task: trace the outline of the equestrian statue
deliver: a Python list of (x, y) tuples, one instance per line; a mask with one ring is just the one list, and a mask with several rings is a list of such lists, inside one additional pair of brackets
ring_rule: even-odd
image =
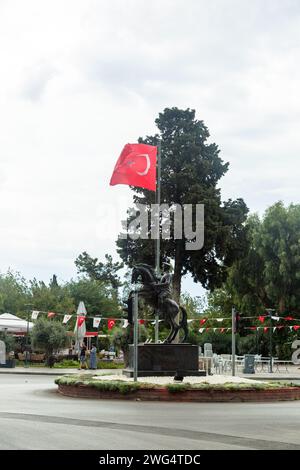
[[(178, 333), (182, 330), (183, 334), (182, 337), (179, 333), (179, 343), (185, 343), (188, 334), (187, 319), (187, 314), (184, 307), (176, 303), (172, 296), (172, 276), (170, 272), (170, 265), (164, 262), (165, 272), (159, 279), (151, 265), (145, 264), (138, 264), (133, 267), (131, 283), (136, 284), (140, 284), (142, 288), (138, 289), (139, 296), (143, 298), (146, 304), (153, 308), (154, 312), (158, 312), (159, 318), (165, 321), (170, 326), (170, 332), (164, 342), (168, 344), (172, 343), (175, 339)], [(131, 325), (133, 321), (132, 314), (132, 308), (134, 291), (131, 291), (126, 302), (128, 306), (128, 320)], [(180, 319), (178, 323), (178, 314)]]

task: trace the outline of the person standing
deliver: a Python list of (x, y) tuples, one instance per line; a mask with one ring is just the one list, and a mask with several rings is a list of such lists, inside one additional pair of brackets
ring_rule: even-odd
[(80, 366), (79, 369), (85, 369), (87, 368), (86, 355), (86, 349), (87, 349), (85, 344), (83, 342), (80, 349), (80, 354), (79, 358), (80, 362)]
[(97, 350), (95, 346), (96, 345), (92, 345), (92, 347), (90, 353), (90, 369), (97, 369)]

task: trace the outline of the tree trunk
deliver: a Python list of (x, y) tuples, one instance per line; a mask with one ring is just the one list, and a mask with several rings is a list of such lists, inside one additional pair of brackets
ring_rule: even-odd
[(282, 314), (285, 310), (285, 298), (283, 297), (282, 296), (279, 300), (279, 313)]

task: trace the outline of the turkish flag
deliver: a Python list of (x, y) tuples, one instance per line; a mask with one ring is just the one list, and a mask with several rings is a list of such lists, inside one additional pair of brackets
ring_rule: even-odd
[(122, 184), (145, 188), (155, 192), (156, 188), (156, 166), (157, 148), (158, 147), (144, 144), (126, 144), (122, 151), (120, 156), (116, 164), (110, 181), (110, 185)]
[(48, 316), (48, 318), (52, 318), (57, 314), (55, 312), (48, 312), (47, 318)]
[(108, 329), (111, 330), (115, 325), (115, 320), (111, 319), (108, 319)]
[(79, 316), (77, 321), (77, 325), (79, 329), (80, 328), (84, 322), (85, 320), (85, 316)]

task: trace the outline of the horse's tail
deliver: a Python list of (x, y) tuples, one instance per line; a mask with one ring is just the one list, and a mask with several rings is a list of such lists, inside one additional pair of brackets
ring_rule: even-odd
[(182, 316), (179, 326), (180, 324), (180, 329), (181, 327), (184, 331), (184, 336), (182, 340), (181, 341), (182, 343), (186, 341), (188, 334), (187, 314), (186, 308), (181, 305), (179, 306)]

